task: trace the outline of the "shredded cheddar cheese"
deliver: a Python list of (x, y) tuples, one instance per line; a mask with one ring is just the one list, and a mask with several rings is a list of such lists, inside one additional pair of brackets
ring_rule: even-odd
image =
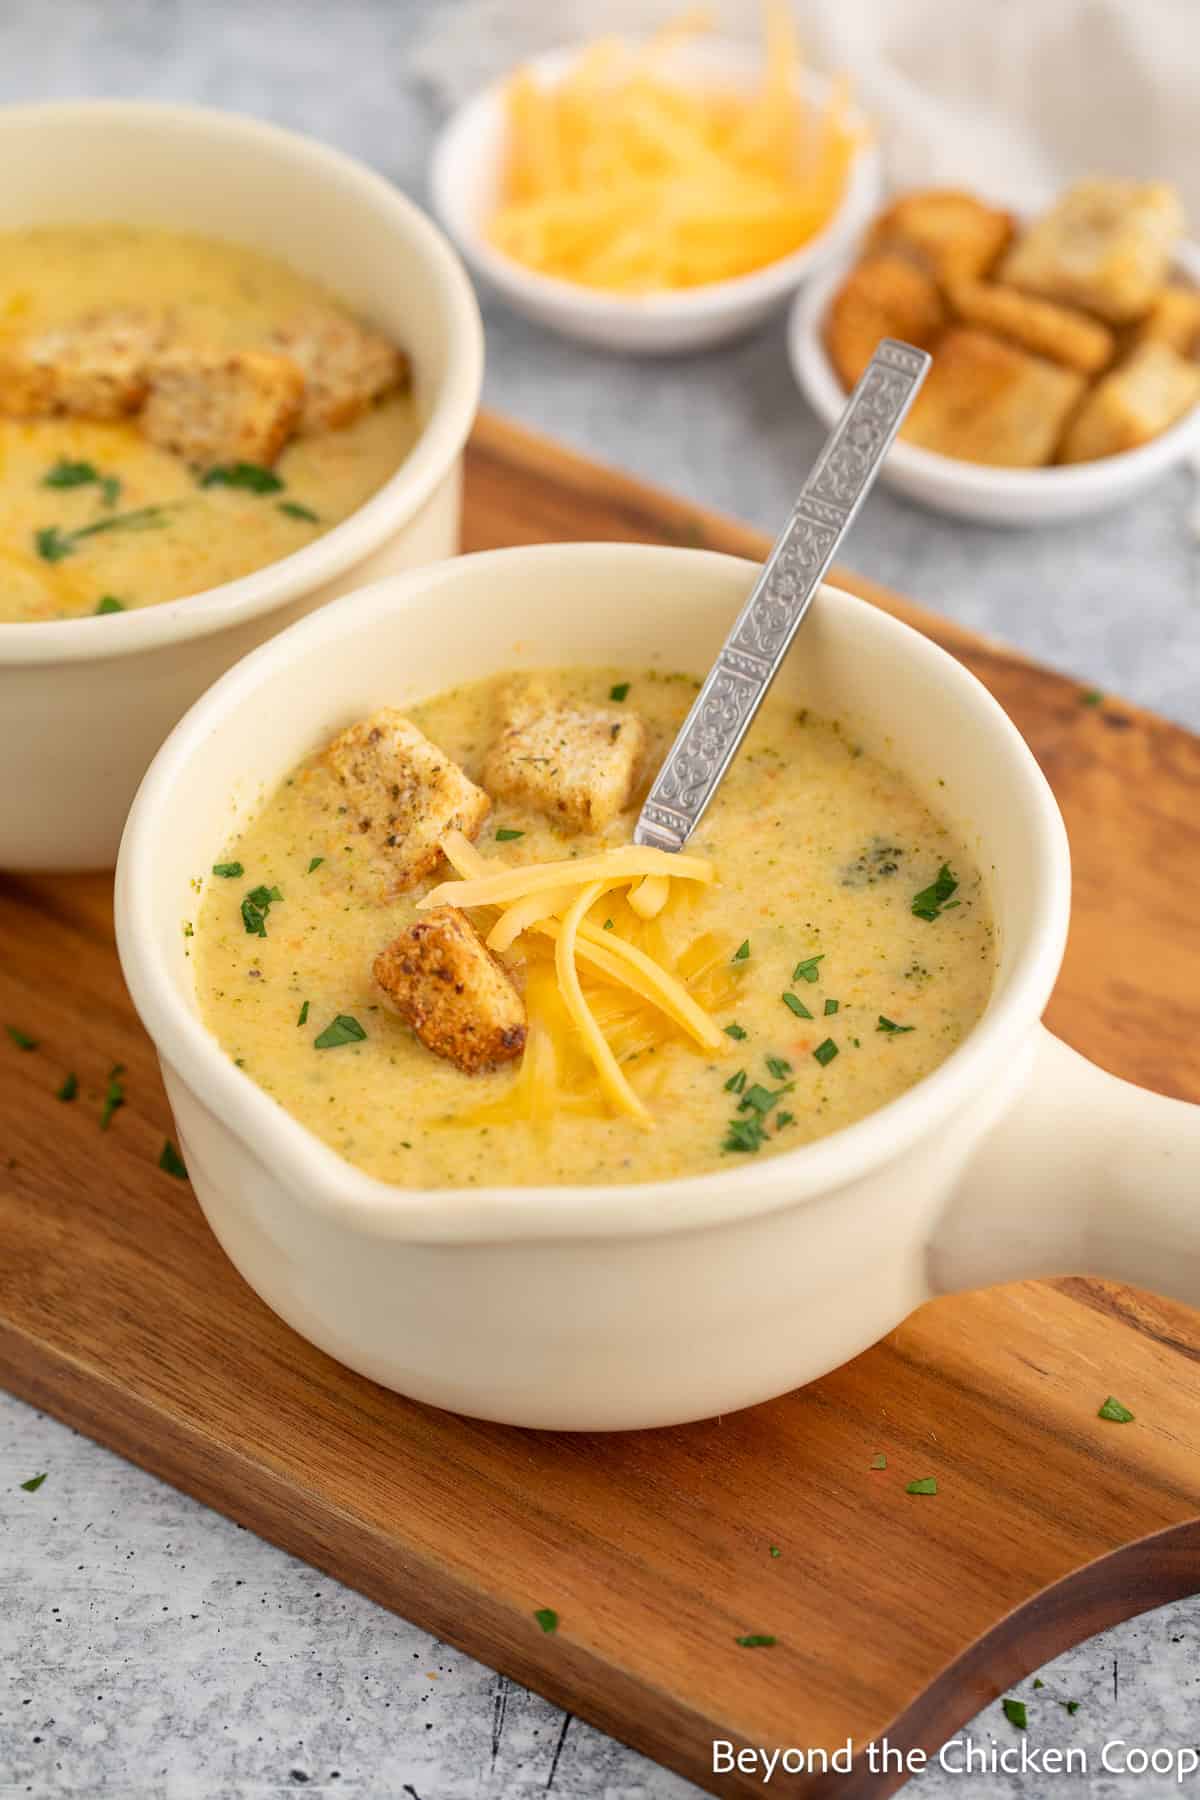
[(767, 4), (765, 77), (751, 95), (672, 78), (664, 66), (679, 43), (705, 26), (704, 18), (688, 14), (637, 50), (613, 39), (590, 45), (562, 80), (549, 86), (524, 69), (509, 84), (507, 157), (501, 204), (489, 222), (488, 234), (495, 247), (531, 269), (589, 287), (633, 294), (693, 287), (736, 277), (786, 256), (820, 233), (840, 204), (859, 133), (849, 119), (847, 84), (836, 83), (823, 110), (806, 106), (798, 87), (799, 60), (793, 22), (784, 0)]

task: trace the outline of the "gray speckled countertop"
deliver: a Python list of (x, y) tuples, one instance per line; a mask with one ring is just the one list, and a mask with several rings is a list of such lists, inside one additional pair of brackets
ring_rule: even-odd
[[(554, 1791), (602, 1800), (683, 1795), (688, 1785), (17, 1402), (0, 1399), (0, 1793), (217, 1800), (305, 1791), (384, 1800), (463, 1800)], [(264, 0), (58, 0), (51, 10), (0, 0), (0, 101), (99, 94), (188, 99), (260, 113), (343, 145), (423, 199), (428, 144), (447, 101), (524, 50), (564, 37), (596, 8), (527, 0)], [(1200, 552), (1189, 530), (1193, 477), (1179, 472), (1135, 504), (1079, 525), (1018, 534), (952, 523), (879, 493), (856, 531), (851, 558), (861, 570), (1097, 684), (1200, 728)], [(580, 447), (769, 529), (781, 518), (820, 436), (787, 376), (781, 323), (725, 353), (683, 361), (629, 364), (549, 338), (489, 303), (487, 402)], [(1181, 1792), (1172, 1777), (1103, 1773), (1099, 1747), (1112, 1738), (1149, 1748), (1196, 1744), (1200, 1598), (1168, 1606), (1077, 1648), (1017, 1690), (1030, 1702), (1030, 1741), (1089, 1750), (1091, 1775), (973, 1775), (964, 1789), (978, 1800), (1089, 1794), (1144, 1800)], [(966, 1778), (932, 1769), (910, 1784), (912, 1800), (951, 1796)], [(967, 1729), (978, 1744), (1016, 1739), (995, 1705)], [(47, 1481), (32, 1495), (19, 1482), (45, 1469)], [(1073, 1718), (1054, 1702), (1081, 1701)]]

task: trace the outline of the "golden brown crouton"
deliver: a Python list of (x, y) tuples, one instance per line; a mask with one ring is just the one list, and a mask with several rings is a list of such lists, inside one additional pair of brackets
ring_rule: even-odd
[(950, 189), (932, 189), (902, 194), (875, 219), (868, 237), (868, 248), (900, 253), (917, 262), (940, 281), (979, 277), (988, 271), (1012, 238), (1013, 220), (1009, 213), (988, 206), (969, 193)]
[(1183, 228), (1182, 206), (1175, 190), (1163, 183), (1140, 184), (1129, 180), (1088, 180), (1073, 187), (1026, 229), (1005, 259), (998, 278), (1014, 286), (1091, 311), (1114, 324), (1130, 322), (1147, 312), (1166, 276), (1173, 248)]
[(1096, 374), (1111, 361), (1115, 351), (1114, 334), (1104, 325), (1080, 312), (995, 284), (964, 280), (950, 284), (949, 295), (954, 310), (966, 324), (986, 330), (1035, 354), (1086, 374)]
[(454, 906), (440, 906), (420, 916), (374, 959), (373, 977), (387, 1004), (403, 1018), (429, 1050), (470, 1074), (520, 1056), (527, 1036), (525, 1006), (506, 969), (481, 941), (464, 913)]
[(944, 455), (987, 464), (1017, 467), (1036, 467), (1049, 461), (1068, 415), (1084, 388), (1083, 376), (1032, 356), (985, 333), (957, 326), (946, 333), (937, 346), (932, 367), (901, 431), (907, 441)]
[(849, 273), (829, 306), (824, 326), (824, 341), (837, 375), (847, 389), (854, 387), (883, 336), (897, 337), (920, 348), (930, 348), (945, 320), (944, 307), (931, 276), (900, 256), (878, 253), (866, 256)]
[(1063, 462), (1089, 461), (1136, 448), (1162, 433), (1200, 400), (1200, 367), (1179, 356), (1168, 344), (1152, 340), (1141, 344), (1120, 367), (1110, 372), (1093, 389), (1073, 419), (1062, 444), (1060, 457)]
[(1134, 329), (1134, 342), (1160, 341), (1166, 344), (1182, 356), (1200, 356), (1200, 290), (1171, 283), (1159, 292), (1149, 311)]
[(462, 770), (396, 709), (385, 708), (341, 732), (329, 745), (322, 760), (341, 790), (348, 810), (348, 830), (367, 840), (372, 852), (371, 865), (386, 898), (411, 887), (440, 863), (442, 837), (453, 828), (474, 840), (491, 805), (488, 795), (472, 783)]
[(535, 688), (512, 696), (501, 733), (488, 752), (481, 778), (491, 794), (526, 803), (573, 830), (600, 830), (629, 804), (648, 738), (641, 717), (627, 708), (549, 703)]
[(296, 361), (305, 376), (305, 392), (298, 430), (303, 435), (348, 426), (382, 396), (408, 383), (411, 374), (408, 359), (387, 338), (340, 314), (311, 307), (274, 332), (271, 345)]
[(0, 414), (12, 417), (32, 417), (64, 414), (98, 420), (119, 418), (139, 409), (146, 395), (151, 361), (164, 342), (167, 327), (162, 316), (134, 308), (114, 308), (89, 314), (72, 323), (41, 332), (0, 350)]
[(299, 367), (289, 357), (253, 349), (235, 352), (182, 349), (165, 354), (152, 368), (148, 396), (139, 420), (142, 433), (152, 442), (198, 467), (240, 461), (269, 466), (276, 460), (298, 420), (305, 382)]

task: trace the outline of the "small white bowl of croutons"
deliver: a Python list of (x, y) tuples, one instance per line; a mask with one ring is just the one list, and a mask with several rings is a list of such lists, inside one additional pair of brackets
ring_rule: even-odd
[(826, 272), (798, 299), (790, 320), (789, 351), (796, 380), (814, 410), (829, 424), (838, 417), (878, 338), (897, 336), (932, 352), (933, 367), (882, 472), (890, 486), (937, 509), (990, 524), (1021, 526), (1049, 523), (1111, 508), (1142, 490), (1200, 447), (1200, 247), (1184, 239), (1182, 212), (1174, 191), (1162, 184), (1092, 180), (1071, 188), (1049, 209), (1020, 223), (1007, 211), (956, 189), (903, 194), (875, 218), (858, 257)]
[(685, 353), (729, 340), (754, 328), (862, 231), (879, 196), (879, 158), (865, 121), (850, 101), (846, 82), (802, 68), (785, 14), (775, 18), (765, 54), (749, 41), (697, 38), (672, 27), (641, 44), (612, 40), (545, 54), (467, 101), (447, 123), (435, 147), (430, 178), (436, 214), (475, 271), (517, 311), (567, 337), (629, 354)]

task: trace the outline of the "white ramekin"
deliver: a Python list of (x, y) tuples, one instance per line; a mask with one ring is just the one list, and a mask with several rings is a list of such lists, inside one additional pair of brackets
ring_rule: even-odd
[(275, 564), (202, 594), (122, 614), (47, 623), (0, 623), (0, 868), (83, 869), (112, 866), (129, 802), (155, 749), (191, 702), (246, 651), (332, 596), (384, 573), (453, 554), (458, 544), (462, 453), (478, 404), (482, 375), (482, 331), (474, 295), (458, 259), (437, 228), (388, 182), (357, 161), (316, 141), (248, 118), (198, 108), (129, 102), (89, 101), (0, 108), (0, 228), (112, 220), (192, 231), (250, 245), (321, 281), (406, 346), (412, 355), (423, 434), (394, 476), (363, 507), (324, 536)]
[(517, 1425), (594, 1429), (657, 1426), (736, 1409), (810, 1380), (866, 1347), (936, 1291), (1055, 1271), (1112, 1275), (1200, 1301), (1200, 1110), (1117, 1082), (1051, 1038), (1038, 1023), (1060, 965), (1069, 913), (1069, 859), (1062, 819), (1032, 754), (999, 706), (963, 667), (914, 631), (845, 592), (824, 588), (778, 682), (791, 700), (844, 717), (906, 773), (962, 837), (988, 878), (999, 932), (999, 978), (985, 1018), (936, 1072), (870, 1118), (801, 1150), (675, 1181), (625, 1185), (423, 1191), (392, 1188), (351, 1168), (236, 1068), (198, 1018), (184, 920), (195, 916), (201, 882), (237, 825), (297, 760), (354, 717), (499, 670), (550, 662), (706, 667), (757, 573), (750, 564), (707, 552), (606, 543), (500, 550), (388, 579), (326, 607), (253, 653), (198, 702), (159, 752), (131, 811), (117, 870), (117, 932), (122, 965), (136, 1007), (157, 1047), (194, 1189), (218, 1238), (247, 1281), (296, 1330), (363, 1374), (426, 1402)]
[[(1052, 523), (1116, 507), (1161, 477), (1166, 470), (1190, 458), (1200, 445), (1200, 404), (1168, 430), (1138, 449), (1086, 463), (1028, 469), (993, 467), (948, 457), (897, 438), (882, 468), (880, 479), (899, 491), (940, 511), (994, 525), (1027, 526)], [(793, 375), (812, 408), (830, 426), (842, 413), (847, 397), (826, 352), (822, 334), (828, 307), (852, 263), (846, 259), (822, 273), (794, 304), (789, 321), (788, 344)], [(1178, 271), (1194, 282), (1200, 281), (1200, 246), (1189, 243), (1177, 250)]]
[[(879, 156), (873, 141), (866, 137), (855, 153), (843, 202), (825, 229), (797, 251), (750, 274), (688, 290), (642, 296), (607, 293), (529, 270), (494, 248), (485, 235), (485, 223), (500, 199), (506, 131), (505, 82), (497, 82), (462, 105), (442, 130), (435, 147), (430, 181), (436, 213), (473, 268), (496, 288), (516, 310), (568, 337), (626, 353), (670, 353), (691, 351), (726, 341), (750, 330), (863, 229), (879, 200)], [(745, 89), (762, 74), (762, 57), (750, 46), (732, 39), (679, 46), (666, 64), (672, 72), (701, 81), (720, 80)], [(579, 57), (576, 47), (547, 53), (527, 65), (538, 78), (551, 82), (561, 78)], [(813, 105), (825, 101), (831, 89), (829, 79), (806, 71), (799, 85), (802, 97)]]

